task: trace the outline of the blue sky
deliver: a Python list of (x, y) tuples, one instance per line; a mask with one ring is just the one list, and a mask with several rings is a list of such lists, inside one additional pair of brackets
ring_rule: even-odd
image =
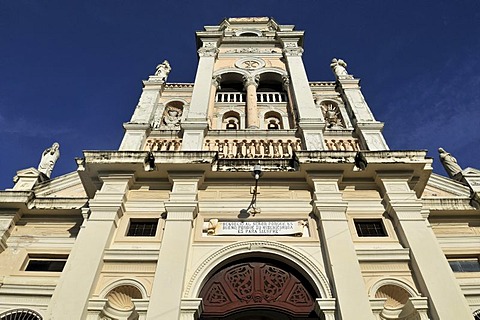
[(12, 179), (17, 170), (37, 166), (43, 150), (55, 141), (60, 143), (61, 156), (54, 169), (52, 178), (76, 170), (74, 158), (82, 155), (82, 150), (117, 150), (123, 134), (122, 123), (129, 120), (140, 95), (142, 86), (141, 81), (153, 73), (157, 64), (166, 59), (172, 64), (169, 82), (193, 82), (197, 63), (194, 32), (206, 25), (217, 25), (224, 17), (255, 16), (270, 16), (281, 24), (295, 24), (297, 30), (306, 30), (304, 61), (310, 81), (334, 80), (329, 64), (333, 57), (343, 58), (348, 64), (348, 71), (362, 80), (362, 90), (370, 107), (378, 120), (385, 122), (384, 134), (391, 149), (429, 149), (429, 156), (434, 157), (434, 171), (444, 174), (435, 150), (441, 146), (454, 155), (462, 167), (480, 167), (480, 1), (320, 1), (308, 0), (286, 1), (281, 0), (177, 1), (48, 1), (0, 0), (0, 180), (0, 189), (13, 187)]

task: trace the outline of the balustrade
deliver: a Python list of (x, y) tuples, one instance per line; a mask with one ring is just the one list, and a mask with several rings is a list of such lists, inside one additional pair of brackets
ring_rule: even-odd
[(148, 139), (145, 148), (145, 150), (152, 151), (178, 151), (182, 148), (181, 147), (182, 140), (178, 139), (171, 140), (165, 139)]
[(329, 140), (325, 140), (325, 146), (326, 144), (328, 150), (335, 151), (357, 151), (361, 148), (359, 148), (358, 140), (354, 139), (331, 139)]
[(204, 146), (204, 150), (213, 151), (218, 151), (220, 158), (287, 158), (291, 157), (294, 151), (301, 150), (301, 142), (299, 139), (291, 140), (243, 140), (220, 140), (206, 139)]
[[(287, 102), (287, 95), (282, 92), (257, 92), (256, 94), (257, 98), (257, 102), (262, 103), (281, 103)], [(246, 101), (246, 97), (245, 93), (237, 92), (217, 92), (216, 95), (215, 102), (222, 103), (243, 103)]]

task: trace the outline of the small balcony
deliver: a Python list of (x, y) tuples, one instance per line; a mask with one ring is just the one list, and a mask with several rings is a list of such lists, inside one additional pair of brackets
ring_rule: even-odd
[[(245, 103), (246, 99), (246, 94), (242, 92), (216, 92), (215, 103)], [(288, 101), (286, 93), (282, 92), (257, 92), (257, 103), (285, 103)]]

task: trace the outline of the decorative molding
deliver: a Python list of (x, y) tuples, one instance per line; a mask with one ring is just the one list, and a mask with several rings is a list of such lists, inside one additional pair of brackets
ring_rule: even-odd
[(238, 68), (251, 71), (252, 70), (260, 69), (264, 67), (265, 67), (265, 62), (264, 60), (259, 58), (252, 57), (250, 58), (244, 58), (240, 59), (235, 62), (235, 66)]
[(202, 282), (213, 269), (227, 259), (238, 255), (256, 252), (270, 253), (271, 254), (285, 256), (298, 267), (302, 268), (312, 279), (320, 292), (323, 298), (331, 298), (332, 294), (330, 290), (330, 285), (328, 280), (316, 263), (310, 260), (306, 255), (295, 249), (282, 243), (270, 241), (245, 241), (231, 244), (226, 246), (221, 249), (214, 252), (204, 260), (200, 264), (195, 270), (186, 286), (184, 294), (184, 298), (195, 297), (200, 292)]

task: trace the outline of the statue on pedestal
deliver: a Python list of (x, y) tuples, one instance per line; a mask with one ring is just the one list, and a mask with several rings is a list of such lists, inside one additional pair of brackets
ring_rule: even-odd
[(339, 59), (333, 58), (331, 63), (330, 66), (336, 77), (336, 78), (343, 79), (350, 79), (353, 77), (348, 74), (348, 73), (346, 69), (347, 65), (345, 61), (341, 59)]
[(450, 153), (446, 152), (443, 148), (439, 148), (438, 151), (440, 160), (444, 168), (448, 174), (450, 178), (460, 181), (462, 177), (458, 174), (462, 172), (462, 168), (458, 165), (457, 161)]
[(166, 82), (168, 76), (171, 70), (171, 67), (168, 61), (166, 60), (164, 60), (162, 64), (157, 65), (155, 75), (156, 76), (160, 78), (160, 80)]
[(60, 156), (59, 148), (59, 144), (56, 142), (54, 142), (51, 147), (48, 148), (43, 151), (41, 160), (38, 166), (38, 171), (39, 171), (49, 178), (50, 178), (52, 172), (55, 164), (58, 159)]

